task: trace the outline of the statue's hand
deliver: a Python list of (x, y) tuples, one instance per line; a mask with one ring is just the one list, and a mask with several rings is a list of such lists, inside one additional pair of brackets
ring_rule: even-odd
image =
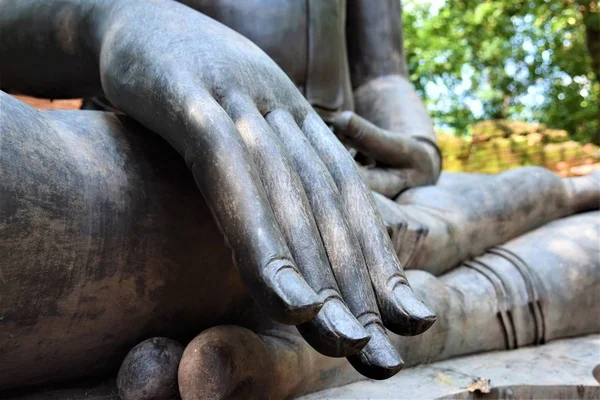
[(365, 375), (378, 378), (388, 377), (398, 371), (402, 362), (383, 330), (383, 325), (400, 334), (419, 334), (434, 322), (435, 316), (414, 294), (407, 282), (368, 190), (362, 181), (350, 156), (277, 65), (251, 42), (211, 19), (184, 6), (167, 1), (143, 2), (125, 2), (112, 16), (104, 32), (100, 61), (102, 82), (107, 98), (116, 106), (165, 138), (183, 155), (203, 195), (233, 252), (236, 265), (252, 296), (271, 317), (283, 323), (298, 325), (303, 335), (317, 350), (332, 356), (350, 356), (354, 366)]
[(338, 114), (332, 121), (337, 136), (373, 161), (361, 170), (361, 174), (372, 189), (388, 197), (394, 197), (403, 190), (412, 187), (435, 184), (441, 169), (441, 155), (438, 148), (432, 122), (423, 104), (411, 84), (403, 77), (396, 75), (390, 75), (377, 78), (366, 83), (354, 91), (357, 114), (348, 111)]

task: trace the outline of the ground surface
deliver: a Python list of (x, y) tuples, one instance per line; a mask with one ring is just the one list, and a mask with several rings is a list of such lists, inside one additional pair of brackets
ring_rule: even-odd
[[(489, 353), (453, 359), (429, 365), (406, 369), (387, 381), (363, 381), (301, 397), (300, 400), (343, 399), (433, 399), (443, 397), (455, 399), (526, 398), (544, 399), (553, 398), (574, 399), (600, 399), (600, 388), (591, 371), (600, 363), (600, 334), (583, 337), (557, 341), (543, 346), (526, 348), (511, 351)], [(0, 396), (4, 399), (37, 400), (118, 400), (113, 381), (98, 383), (83, 383), (77, 387), (31, 392), (27, 395), (6, 397)], [(490, 379), (491, 392), (489, 395), (471, 394), (464, 389), (478, 378)]]
[[(555, 341), (543, 346), (524, 348), (510, 351), (489, 353), (453, 359), (432, 364), (403, 370), (392, 378), (385, 381), (363, 381), (301, 397), (300, 400), (343, 399), (431, 399), (448, 396), (452, 398), (465, 398), (466, 387), (478, 378), (490, 379), (491, 388), (526, 385), (531, 386), (555, 386), (554, 391), (531, 390), (518, 392), (513, 387), (514, 397), (500, 393), (500, 398), (529, 398), (529, 392), (536, 398), (600, 398), (600, 388), (591, 371), (600, 363), (600, 335), (591, 335), (584, 337)], [(462, 392), (460, 396), (450, 396)]]

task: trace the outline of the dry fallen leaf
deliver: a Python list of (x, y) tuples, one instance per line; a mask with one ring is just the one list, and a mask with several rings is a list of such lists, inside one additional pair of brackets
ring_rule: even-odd
[(491, 390), (490, 379), (482, 378), (477, 378), (469, 385), (468, 385), (466, 389), (470, 392), (474, 392), (478, 391), (482, 393), (489, 393)]
[(441, 372), (436, 375), (436, 379), (442, 383), (449, 385), (453, 385), (453, 383), (451, 379), (447, 376)]

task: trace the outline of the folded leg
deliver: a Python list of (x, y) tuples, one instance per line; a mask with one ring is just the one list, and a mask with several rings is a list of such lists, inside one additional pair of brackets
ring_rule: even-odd
[(478, 176), (443, 174), (440, 185), (409, 189), (395, 201), (402, 206), (397, 207), (382, 196), (376, 196), (379, 207), (388, 225), (412, 221), (415, 233), (422, 229), (417, 224), (424, 225), (428, 232), (420, 247), (409, 244), (398, 244), (399, 258), (403, 260), (413, 260), (404, 268), (417, 268), (439, 275), (458, 265), (461, 261), (480, 255), (491, 246), (498, 245), (528, 232), (547, 223), (572, 214), (600, 208), (600, 173), (581, 177), (561, 179), (549, 170), (538, 167), (525, 167), (494, 175)]
[[(414, 289), (440, 317), (431, 329), (420, 336), (404, 337), (390, 334), (397, 349), (404, 354), (407, 365), (427, 363), (461, 355), (526, 346), (560, 338), (600, 332), (600, 321), (588, 317), (599, 313), (598, 294), (600, 290), (600, 213), (593, 212), (558, 220), (496, 248), (440, 277), (436, 277), (424, 271), (410, 270), (408, 274)], [(285, 327), (275, 327), (258, 334), (238, 327), (222, 326), (205, 331), (190, 343), (185, 351), (179, 373), (180, 387), (184, 399), (207, 398), (288, 398), (361, 379), (342, 359), (329, 358), (316, 353), (294, 332)]]

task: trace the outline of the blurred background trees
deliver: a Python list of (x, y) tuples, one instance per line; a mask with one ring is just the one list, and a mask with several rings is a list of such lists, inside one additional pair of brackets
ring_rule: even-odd
[(573, 141), (600, 143), (600, 3), (596, 0), (404, 0), (404, 29), (407, 58), (411, 79), (424, 99), (439, 130), (461, 135), (472, 135), (475, 122), (487, 120), (516, 120), (540, 123), (549, 128), (565, 130)]

